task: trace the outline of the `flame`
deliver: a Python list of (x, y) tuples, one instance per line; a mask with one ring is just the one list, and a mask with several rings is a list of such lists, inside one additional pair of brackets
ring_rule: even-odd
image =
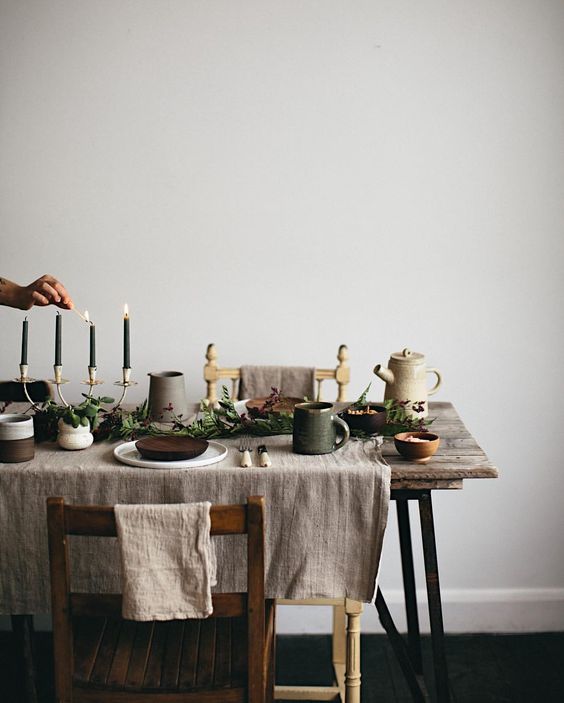
[(89, 314), (87, 310), (85, 310), (84, 313), (84, 318), (87, 323), (88, 323), (92, 322), (90, 320)]
[(124, 314), (123, 312), (124, 319), (125, 319), (129, 318), (129, 314), (128, 303), (124, 304)]

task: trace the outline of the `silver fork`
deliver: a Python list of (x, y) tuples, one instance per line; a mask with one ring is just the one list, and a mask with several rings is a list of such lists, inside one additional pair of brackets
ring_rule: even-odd
[(247, 435), (243, 435), (240, 440), (239, 450), (241, 454), (240, 467), (247, 468), (252, 466), (251, 451), (251, 446), (250, 437)]

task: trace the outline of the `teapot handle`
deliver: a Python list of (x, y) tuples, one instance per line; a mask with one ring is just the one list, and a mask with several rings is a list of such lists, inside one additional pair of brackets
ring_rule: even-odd
[(430, 368), (425, 372), (430, 373), (434, 373), (438, 379), (434, 387), (428, 390), (428, 395), (432, 395), (437, 392), (440, 386), (442, 381), (442, 377), (438, 369), (434, 368)]

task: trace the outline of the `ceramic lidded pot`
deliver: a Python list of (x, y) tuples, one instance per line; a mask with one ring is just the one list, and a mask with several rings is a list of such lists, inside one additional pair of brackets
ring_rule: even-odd
[(61, 418), (58, 422), (58, 431), (57, 442), (61, 448), (68, 450), (78, 450), (87, 448), (93, 444), (93, 435), (90, 430), (90, 424), (84, 426), (80, 423), (77, 428), (67, 423)]
[[(442, 379), (438, 369), (426, 367), (424, 354), (405, 348), (404, 351), (392, 353), (389, 360), (389, 369), (379, 364), (375, 366), (374, 373), (386, 383), (384, 400), (393, 399), (399, 401), (411, 401), (405, 410), (408, 415), (421, 418), (428, 416), (428, 409), (427, 396), (433, 394), (439, 389)], [(427, 388), (427, 373), (434, 373), (437, 378), (436, 384), (431, 389)], [(414, 410), (412, 406), (413, 402), (419, 404), (420, 411)]]
[(8, 462), (12, 463), (29, 461), (34, 458), (34, 429), (33, 418), (23, 414), (2, 414), (0, 417), (0, 462)]

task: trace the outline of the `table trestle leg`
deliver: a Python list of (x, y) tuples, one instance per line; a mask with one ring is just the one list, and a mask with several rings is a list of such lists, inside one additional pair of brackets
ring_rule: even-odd
[(376, 597), (375, 604), (379, 617), (381, 623), (387, 635), (389, 641), (413, 698), (416, 703), (424, 703), (429, 702), (430, 698), (425, 687), (423, 676), (417, 673), (414, 668), (408, 649), (403, 637), (398, 631), (393, 620), (381, 591), (378, 587)]
[(422, 538), (430, 623), (434, 670), (438, 703), (446, 703), (450, 700), (448, 674), (444, 644), (444, 632), (436, 547), (434, 523), (430, 490), (421, 493), (418, 497)]
[(397, 499), (396, 503), (402, 570), (404, 589), (404, 595), (408, 635), (408, 649), (412, 665), (417, 674), (423, 674), (420, 633), (417, 603), (410, 521), (408, 499)]

